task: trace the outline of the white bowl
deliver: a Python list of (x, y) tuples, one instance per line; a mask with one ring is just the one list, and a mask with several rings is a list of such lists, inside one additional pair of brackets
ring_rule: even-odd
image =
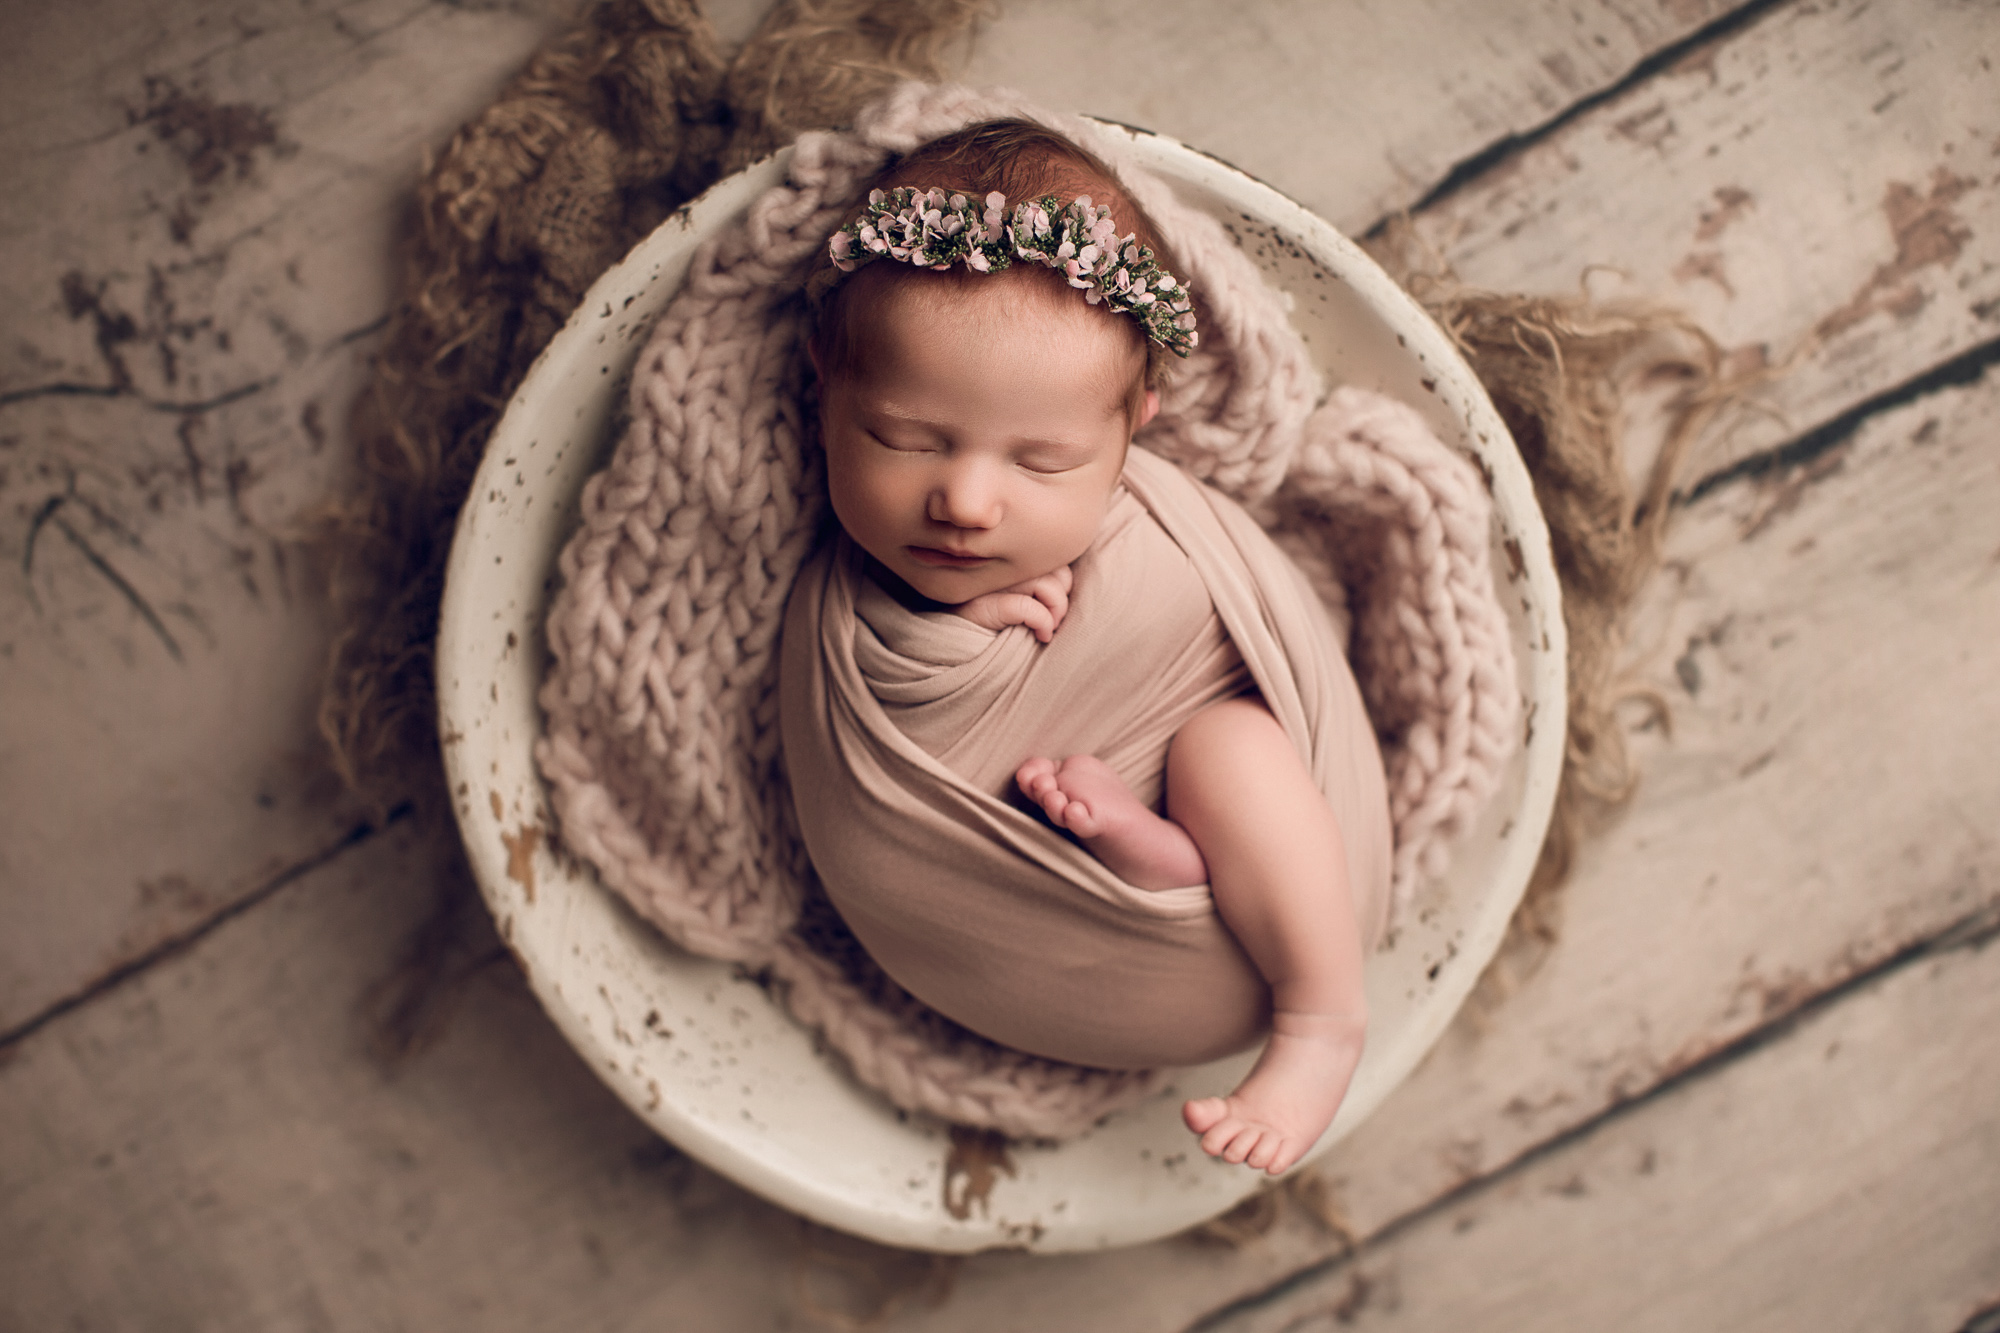
[[(612, 428), (638, 348), (682, 279), (695, 246), (785, 175), (783, 152), (721, 182), (669, 220), (601, 278), (528, 374), (493, 437), (459, 522), (447, 574), (437, 657), (442, 736), (462, 832), (485, 899), (549, 1015), (596, 1071), (640, 1116), (689, 1154), (765, 1197), (821, 1223), (893, 1245), (956, 1253), (1008, 1246), (1052, 1253), (1133, 1244), (1175, 1232), (1223, 1212), (1260, 1186), (1263, 1175), (1206, 1159), (1178, 1117), (1183, 1098), (1229, 1090), (1248, 1066), (1248, 1054), (1183, 1074), (1157, 1095), (1072, 1141), (1012, 1146), (1012, 1171), (968, 1207), (946, 1125), (899, 1113), (853, 1078), (749, 976), (673, 948), (551, 841), (554, 825), (531, 751), (542, 724), (535, 697), (547, 663), (543, 624), (561, 546), (576, 526), (578, 493), (613, 450)], [(1140, 165), (1169, 180), (1187, 199), (1224, 217), (1273, 283), (1295, 294), (1294, 320), (1330, 380), (1377, 389), (1417, 406), (1443, 440), (1476, 457), (1491, 477), (1495, 504), (1494, 568), (1502, 575), (1529, 729), (1484, 819), (1456, 845), (1449, 877), (1424, 891), (1394, 940), (1367, 965), (1371, 1024), (1366, 1056), (1319, 1154), (1373, 1111), (1439, 1037), (1498, 944), (1531, 872), (1558, 785), (1565, 729), (1565, 639), (1547, 534), (1522, 463), (1482, 388), (1436, 324), (1357, 247), (1289, 199), (1213, 158), (1146, 131), (1124, 130)]]

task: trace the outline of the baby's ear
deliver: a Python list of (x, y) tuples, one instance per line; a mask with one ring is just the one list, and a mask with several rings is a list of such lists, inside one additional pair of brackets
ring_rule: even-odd
[(1160, 399), (1158, 389), (1148, 389), (1145, 393), (1141, 410), (1133, 427), (1134, 433), (1149, 423), (1158, 414)]

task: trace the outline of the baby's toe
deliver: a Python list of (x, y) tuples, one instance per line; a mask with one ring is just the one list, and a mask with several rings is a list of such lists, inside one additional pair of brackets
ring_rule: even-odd
[(1246, 1126), (1238, 1132), (1221, 1155), (1223, 1160), (1232, 1164), (1243, 1164), (1266, 1136), (1267, 1132), (1256, 1126)]
[(1299, 1160), (1302, 1155), (1302, 1145), (1296, 1140), (1288, 1138), (1264, 1169), (1271, 1175), (1279, 1175), (1291, 1169)]
[(1286, 1140), (1274, 1132), (1264, 1132), (1255, 1147), (1245, 1156), (1244, 1164), (1250, 1168), (1275, 1172), (1284, 1169), (1276, 1164), (1282, 1155)]
[(1083, 838), (1094, 838), (1103, 832), (1103, 822), (1086, 802), (1072, 798), (1068, 802), (1062, 822), (1066, 828)]
[(1207, 1131), (1200, 1140), (1202, 1149), (1210, 1156), (1226, 1158), (1226, 1154), (1247, 1131), (1248, 1127), (1241, 1120), (1232, 1116), (1225, 1118)]
[(1017, 785), (1023, 792), (1038, 801), (1053, 782), (1055, 767), (1052, 761), (1043, 756), (1027, 760), (1018, 768), (1015, 776)]
[(1227, 1103), (1220, 1097), (1208, 1097), (1188, 1100), (1183, 1107), (1184, 1124), (1195, 1134), (1204, 1134), (1222, 1120), (1227, 1113)]

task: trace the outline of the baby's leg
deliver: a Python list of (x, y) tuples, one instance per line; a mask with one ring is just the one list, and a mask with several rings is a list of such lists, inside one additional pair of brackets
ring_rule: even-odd
[(1200, 851), (1185, 831), (1143, 805), (1110, 766), (1090, 755), (1075, 755), (1058, 764), (1047, 758), (1030, 758), (1016, 772), (1017, 787), (1045, 811), (1053, 823), (1076, 834), (1102, 863), (1129, 883), (1144, 889), (1162, 889), (1203, 884), (1208, 876)]
[(1167, 812), (1192, 837), (1205, 860), (1219, 914), (1273, 989), (1273, 1034), (1249, 1076), (1229, 1097), (1190, 1100), (1183, 1117), (1210, 1154), (1278, 1174), (1293, 1165), (1333, 1120), (1361, 1053), (1366, 1021), (1361, 942), (1339, 825), (1325, 798), (1272, 715), (1258, 700), (1238, 698), (1209, 707), (1178, 731), (1168, 757)]

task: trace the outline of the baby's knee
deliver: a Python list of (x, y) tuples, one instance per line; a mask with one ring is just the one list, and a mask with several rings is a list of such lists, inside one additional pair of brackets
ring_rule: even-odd
[(1216, 818), (1235, 820), (1278, 814), (1301, 801), (1323, 802), (1312, 776), (1274, 716), (1254, 694), (1221, 701), (1196, 714), (1175, 734), (1167, 756), (1166, 795), (1169, 815), (1191, 830), (1207, 829)]
[(1184, 723), (1174, 736), (1168, 752), (1169, 780), (1178, 767), (1192, 776), (1232, 772), (1258, 773), (1276, 761), (1297, 765), (1296, 755), (1283, 729), (1259, 697), (1253, 695), (1230, 698), (1208, 706)]

